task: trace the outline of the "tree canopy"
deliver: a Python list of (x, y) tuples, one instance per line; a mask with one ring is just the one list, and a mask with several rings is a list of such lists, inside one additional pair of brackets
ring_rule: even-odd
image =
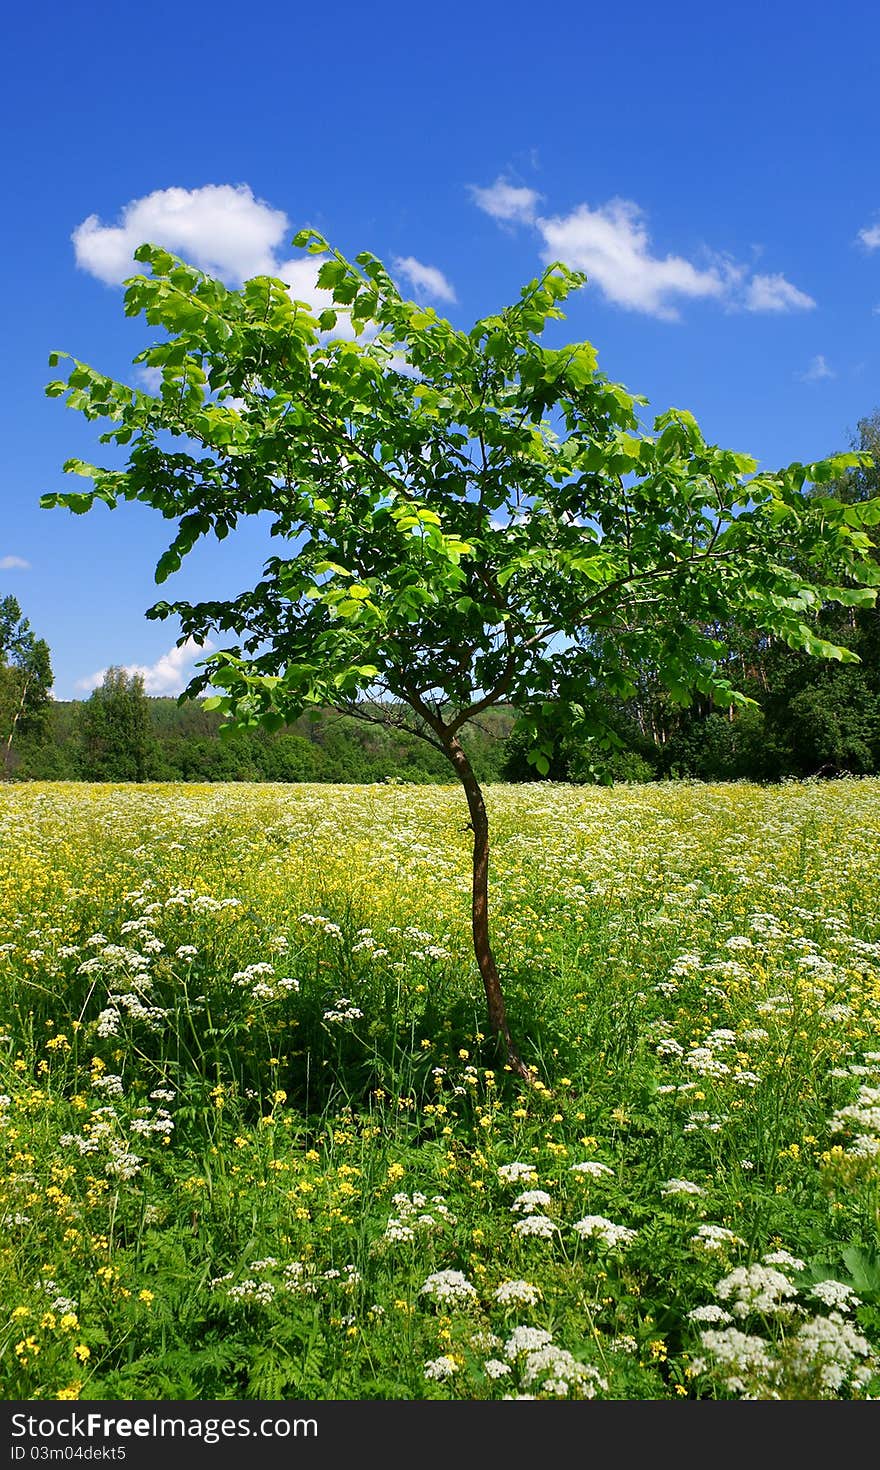
[(143, 675), (114, 665), (105, 671), (101, 684), (95, 688), (83, 707), (80, 723), (83, 771), (87, 779), (102, 781), (143, 781), (148, 778), (153, 742), (148, 701), (145, 692)]
[(212, 701), (236, 723), (279, 727), (310, 706), (330, 706), (359, 717), (405, 726), (442, 752), (465, 789), (474, 833), (473, 939), (493, 1025), (517, 1065), (487, 932), (488, 818), (461, 736), (467, 721), (504, 700), (522, 712), (536, 769), (545, 770), (559, 720), (613, 746), (607, 702), (630, 695), (647, 673), (682, 702), (696, 690), (731, 705), (745, 700), (730, 676), (718, 630), (729, 622), (762, 631), (815, 656), (852, 662), (857, 656), (818, 633), (815, 614), (828, 603), (869, 607), (880, 579), (868, 530), (880, 520), (878, 500), (843, 501), (822, 489), (866, 462), (859, 452), (767, 473), (749, 456), (707, 443), (691, 413), (670, 408), (647, 431), (638, 414), (645, 401), (601, 374), (591, 343), (550, 346), (541, 339), (583, 277), (557, 262), (523, 289), (517, 302), (463, 330), (401, 295), (383, 263), (367, 252), (350, 261), (309, 229), (293, 243), (321, 258), (318, 282), (328, 301), (323, 311), (293, 299), (283, 281), (261, 275), (235, 291), (151, 244), (135, 252), (152, 273), (129, 280), (124, 307), (163, 333), (135, 359), (160, 375), (157, 393), (132, 388), (78, 361), (46, 390), (92, 419), (109, 422), (100, 439), (126, 451), (123, 469), (70, 460), (64, 468), (91, 481), (89, 490), (46, 495), (42, 503), (82, 511), (127, 500), (148, 504), (177, 526), (155, 574), (164, 583), (202, 536), (226, 537), (242, 518), (267, 512), (281, 547), (256, 585), (225, 601), (158, 601), (148, 616), (180, 619), (181, 639), (229, 634), (229, 644), (206, 657), (188, 692), (217, 691)]

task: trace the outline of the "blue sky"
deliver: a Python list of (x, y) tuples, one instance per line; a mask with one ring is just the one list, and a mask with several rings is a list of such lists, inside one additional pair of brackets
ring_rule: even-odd
[[(138, 506), (77, 516), (38, 508), (41, 492), (66, 488), (60, 465), (72, 454), (99, 460), (95, 429), (44, 395), (50, 349), (60, 349), (132, 381), (131, 357), (149, 340), (149, 328), (124, 318), (119, 284), (139, 236), (147, 236), (235, 280), (290, 261), (292, 232), (312, 224), (348, 255), (367, 248), (394, 266), (401, 284), (463, 326), (504, 304), (555, 255), (588, 271), (589, 285), (568, 303), (564, 337), (594, 342), (603, 371), (650, 399), (652, 413), (673, 405), (694, 411), (708, 439), (753, 454), (768, 468), (845, 449), (857, 420), (880, 407), (880, 115), (877, 104), (880, 9), (869, 3), (631, 4), (625, 8), (564, 0), (551, 7), (507, 3), (262, 6), (91, 3), (82, 8), (50, 2), (9, 12), (1, 113), (5, 139), (4, 320), (0, 596), (12, 592), (53, 653), (57, 698), (81, 698), (107, 665), (140, 666), (152, 693), (176, 693), (191, 667), (173, 648), (177, 627), (147, 622), (143, 612), (159, 596), (151, 572), (166, 543), (167, 523)], [(161, 592), (167, 597), (221, 596), (252, 583), (266, 548), (263, 527), (253, 525), (220, 546), (197, 551)]]

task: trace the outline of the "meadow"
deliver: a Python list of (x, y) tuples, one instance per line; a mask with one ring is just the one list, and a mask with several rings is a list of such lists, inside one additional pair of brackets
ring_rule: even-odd
[(505, 1071), (487, 1036), (469, 932), (470, 835), (459, 790), (389, 782), (366, 786), (25, 784), (0, 788), (0, 1392), (5, 1399), (865, 1399), (880, 1395), (880, 780), (775, 785), (673, 783), (600, 789), (551, 784), (491, 787), (493, 932), (515, 1036), (535, 1079), (527, 1086)]

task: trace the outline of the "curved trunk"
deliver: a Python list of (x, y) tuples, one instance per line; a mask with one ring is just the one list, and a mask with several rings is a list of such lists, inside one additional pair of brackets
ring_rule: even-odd
[(472, 933), (475, 956), (485, 989), (491, 1030), (504, 1045), (507, 1062), (516, 1074), (527, 1079), (531, 1076), (518, 1054), (510, 1032), (499, 974), (490, 943), (488, 904), (489, 844), (489, 822), (482, 791), (468, 759), (456, 737), (446, 735), (443, 740), (444, 750), (465, 790), (473, 833)]

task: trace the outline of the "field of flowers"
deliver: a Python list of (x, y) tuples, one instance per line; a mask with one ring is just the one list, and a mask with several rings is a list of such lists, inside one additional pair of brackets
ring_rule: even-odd
[(483, 997), (469, 945), (469, 835), (461, 793), (448, 787), (30, 785), (0, 789), (0, 1358), (4, 1399), (139, 1399), (868, 1398), (880, 1393), (880, 781), (861, 780), (785, 786), (491, 787), (493, 926), (515, 1036), (536, 1080), (526, 1087), (503, 1068), (483, 1031)]

